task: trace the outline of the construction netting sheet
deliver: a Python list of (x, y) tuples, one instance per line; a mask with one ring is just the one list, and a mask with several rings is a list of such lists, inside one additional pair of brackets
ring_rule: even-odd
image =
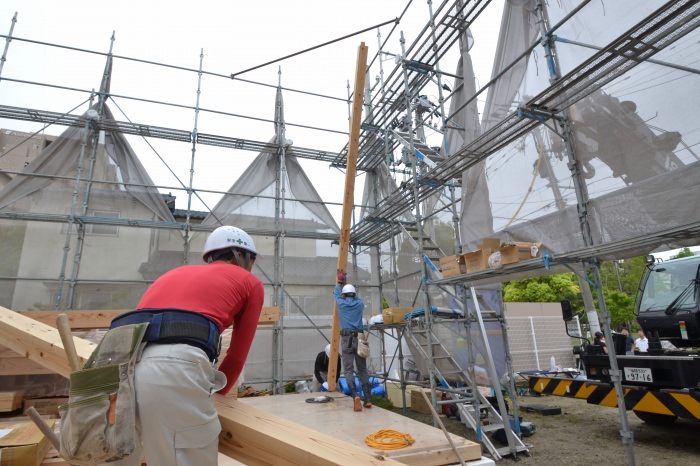
[[(593, 243), (597, 245), (630, 240), (698, 223), (700, 214), (693, 201), (700, 193), (700, 159), (698, 152), (700, 133), (694, 116), (700, 109), (700, 76), (691, 70), (697, 68), (697, 47), (700, 31), (692, 30), (644, 62), (633, 66), (598, 89), (593, 89), (564, 110), (573, 130), (573, 146), (581, 173), (582, 187), (590, 199), (587, 208)], [(580, 225), (576, 192), (566, 145), (559, 124), (550, 121), (548, 125), (540, 125), (507, 145), (463, 175), (462, 242), (472, 250), (483, 237), (499, 235), (503, 241), (542, 241), (545, 249), (557, 254), (585, 247)], [(591, 2), (567, 18), (581, 2), (565, 1), (546, 3), (546, 12), (552, 25), (564, 21), (556, 32), (554, 63), (564, 77), (616, 38), (623, 35), (666, 2), (615, 1)], [(542, 47), (535, 47), (532, 52), (501, 76), (489, 91), (479, 130), (484, 132), (549, 87), (555, 80), (550, 73), (550, 65)], [(506, 2), (493, 75), (501, 74), (538, 36), (539, 30), (534, 1)], [(631, 240), (629, 248), (617, 252), (614, 257), (621, 258), (650, 252), (648, 243), (640, 248)], [(680, 247), (685, 243), (664, 244), (661, 239), (654, 247)]]

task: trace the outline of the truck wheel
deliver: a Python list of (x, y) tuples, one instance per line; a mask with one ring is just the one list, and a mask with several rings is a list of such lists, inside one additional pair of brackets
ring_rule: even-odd
[(669, 415), (654, 413), (639, 411), (633, 411), (637, 417), (644, 422), (653, 425), (668, 425), (673, 424), (677, 420), (677, 416), (673, 415)]

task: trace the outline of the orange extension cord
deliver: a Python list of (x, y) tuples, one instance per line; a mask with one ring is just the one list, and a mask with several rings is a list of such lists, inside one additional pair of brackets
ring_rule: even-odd
[(382, 429), (366, 437), (366, 442), (370, 447), (383, 450), (396, 450), (413, 444), (415, 441), (409, 434), (405, 434), (395, 430), (387, 429)]

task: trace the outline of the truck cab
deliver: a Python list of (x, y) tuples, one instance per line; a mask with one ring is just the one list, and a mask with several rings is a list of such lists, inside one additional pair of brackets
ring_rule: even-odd
[[(655, 390), (668, 389), (700, 389), (700, 329), (699, 284), (700, 256), (656, 262), (653, 256), (647, 256), (647, 270), (641, 280), (635, 303), (636, 316), (649, 341), (649, 351), (628, 355), (615, 351), (616, 361), (621, 374), (623, 384), (650, 388)], [(611, 382), (609, 356), (588, 352), (582, 356), (588, 379)], [(674, 346), (662, 343), (669, 342)]]
[(635, 304), (637, 320), (651, 342), (650, 353), (662, 351), (659, 340), (665, 340), (679, 348), (700, 347), (700, 319), (699, 296), (700, 288), (698, 284), (700, 265), (700, 256), (695, 256), (662, 262), (655, 262), (653, 256), (647, 256), (647, 271), (641, 281)]

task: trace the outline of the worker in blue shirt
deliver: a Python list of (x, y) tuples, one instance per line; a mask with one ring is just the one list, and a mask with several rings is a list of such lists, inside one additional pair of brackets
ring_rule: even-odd
[(341, 344), (340, 352), (346, 381), (354, 402), (354, 412), (362, 411), (362, 400), (358, 395), (355, 383), (354, 366), (357, 366), (357, 375), (361, 383), (364, 396), (364, 407), (369, 409), (372, 405), (371, 400), (371, 388), (365, 359), (357, 355), (358, 339), (358, 333), (363, 332), (363, 317), (364, 303), (357, 295), (355, 287), (350, 284), (346, 284), (346, 274), (338, 269), (337, 276), (337, 284), (334, 290), (334, 295), (337, 305), (340, 326)]

